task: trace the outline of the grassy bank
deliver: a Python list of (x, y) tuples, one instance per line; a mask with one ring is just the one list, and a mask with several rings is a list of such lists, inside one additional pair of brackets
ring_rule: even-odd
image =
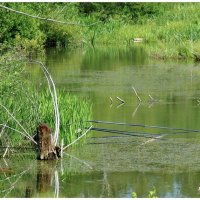
[[(139, 3), (3, 3), (2, 5), (33, 15), (68, 22), (74, 22), (74, 25), (49, 22), (42, 20), (36, 19), (5, 10), (7, 9), (0, 8), (1, 17), (0, 22), (0, 27), (2, 31), (0, 37), (1, 51), (14, 47), (19, 50), (23, 50), (29, 53), (34, 50), (43, 49), (50, 46), (65, 47), (78, 47), (98, 45), (138, 45), (133, 42), (133, 38), (143, 38), (142, 46), (147, 51), (149, 55), (157, 58), (194, 59), (200, 55), (200, 51), (199, 47), (200, 41), (199, 15), (200, 3)], [(89, 26), (94, 23), (95, 25)]]
[[(112, 44), (137, 45), (143, 46), (150, 56), (157, 58), (173, 58), (177, 59), (188, 58), (196, 58), (200, 53), (199, 45), (200, 43), (200, 33), (199, 22), (200, 16), (198, 12), (200, 5), (199, 3), (157, 3), (159, 4), (146, 3), (145, 5), (149, 4), (153, 7), (157, 8), (155, 13), (151, 15), (139, 16), (135, 22), (131, 21), (126, 22), (116, 19), (112, 19), (109, 23), (110, 31), (107, 27), (103, 27), (99, 33), (96, 39), (96, 43)], [(135, 44), (133, 41), (134, 38), (143, 38), (142, 44)]]
[[(30, 146), (30, 139), (27, 138), (27, 133), (32, 137), (35, 133), (39, 123), (45, 123), (54, 130), (55, 126), (54, 112), (52, 100), (47, 85), (41, 86), (38, 78), (37, 84), (33, 84), (30, 76), (25, 69), (27, 64), (28, 63), (14, 59), (12, 60), (10, 56), (2, 58), (1, 56), (0, 73), (0, 98), (1, 110), (0, 117), (1, 121), (0, 132), (0, 146), (15, 146), (19, 147)], [(60, 115), (60, 127), (59, 144), (63, 138), (65, 146), (70, 143), (80, 136), (85, 131), (84, 128), (90, 125), (84, 121), (91, 119), (91, 102), (87, 99), (79, 98), (64, 91), (57, 89)]]

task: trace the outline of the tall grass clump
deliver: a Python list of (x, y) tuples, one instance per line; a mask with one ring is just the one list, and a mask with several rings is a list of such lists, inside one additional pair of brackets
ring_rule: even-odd
[[(63, 138), (65, 144), (69, 144), (70, 143), (80, 136), (83, 132), (85, 128), (89, 126), (89, 123), (85, 122), (89, 119), (91, 119), (92, 108), (91, 103), (89, 100), (79, 98), (76, 96), (64, 91), (65, 90), (58, 90), (58, 100), (60, 115), (60, 136), (59, 134), (60, 142)], [(54, 125), (53, 110), (51, 96), (48, 90), (44, 90), (39, 94), (38, 103), (38, 113), (39, 121), (47, 123), (50, 127), (53, 127)]]
[[(2, 58), (0, 66), (0, 102), (1, 106), (0, 119), (0, 146), (31, 146), (31, 140), (36, 133), (36, 129), (40, 123), (45, 123), (54, 131), (55, 127), (54, 126), (55, 122), (53, 105), (51, 96), (49, 92), (48, 88), (39, 88), (31, 83), (31, 79), (24, 69), (26, 64), (21, 61), (10, 61)], [(81, 135), (85, 128), (89, 125), (84, 121), (91, 119), (91, 104), (89, 100), (81, 99), (62, 90), (57, 90), (60, 115), (60, 128), (59, 143), (64, 138), (64, 144), (67, 145)]]

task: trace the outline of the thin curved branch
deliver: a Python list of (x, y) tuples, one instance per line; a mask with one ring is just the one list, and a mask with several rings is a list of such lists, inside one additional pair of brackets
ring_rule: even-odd
[[(25, 133), (11, 127), (6, 125), (7, 124), (0, 124), (0, 126), (3, 126), (3, 128), (7, 128), (12, 130), (16, 132), (21, 134), (31, 140), (32, 136), (31, 138), (25, 134)], [(36, 144), (37, 144), (37, 143), (36, 142)]]
[[(49, 90), (52, 98), (54, 108), (55, 116), (55, 126), (54, 141), (56, 146), (57, 144), (59, 135), (60, 119), (58, 104), (57, 94), (55, 84), (50, 74), (45, 66), (42, 62), (32, 60), (28, 62), (31, 62), (39, 64), (42, 70), (43, 71), (48, 83)], [(53, 92), (52, 93), (50, 82), (51, 82), (53, 88)], [(54, 91), (54, 95), (53, 93)]]
[(5, 106), (0, 103), (0, 106), (4, 108), (9, 115), (13, 118), (22, 129), (26, 134), (25, 136), (29, 138), (30, 140), (36, 144), (37, 144), (37, 143), (26, 130), (21, 124), (10, 112)]
[(92, 128), (92, 125), (90, 128), (86, 130), (84, 134), (83, 134), (75, 140), (63, 148), (63, 150), (64, 150), (76, 142), (88, 133)]
[(81, 26), (92, 26), (98, 23), (101, 23), (101, 21), (95, 22), (91, 24), (81, 24), (73, 22), (69, 22), (59, 21), (54, 19), (43, 17), (41, 17), (29, 14), (21, 11), (15, 10), (6, 6), (2, 5), (0, 5), (0, 8), (2, 8), (15, 13), (27, 16), (33, 18), (46, 21), (49, 22), (58, 23), (66, 25), (70, 25)]

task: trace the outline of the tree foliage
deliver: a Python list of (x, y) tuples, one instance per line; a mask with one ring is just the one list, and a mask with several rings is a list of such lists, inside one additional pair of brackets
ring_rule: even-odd
[[(83, 42), (84, 34), (89, 34), (85, 36), (91, 36), (90, 31), (96, 29), (96, 27), (87, 27), (67, 25), (61, 25), (32, 18), (14, 13), (1, 8), (0, 11), (1, 18), (0, 19), (0, 44), (7, 47), (9, 46), (18, 45), (23, 48), (27, 48), (27, 46), (32, 49), (37, 48), (37, 45), (55, 46), (67, 46), (70, 44), (79, 45)], [(153, 15), (157, 13), (157, 8), (156, 4), (134, 3), (86, 3), (37, 3), (16, 3), (9, 2), (7, 3), (3, 3), (4, 6), (30, 14), (62, 21), (79, 22), (88, 24), (96, 21), (100, 21), (104, 22), (112, 20), (114, 18), (121, 19), (124, 21), (137, 21), (141, 15)]]

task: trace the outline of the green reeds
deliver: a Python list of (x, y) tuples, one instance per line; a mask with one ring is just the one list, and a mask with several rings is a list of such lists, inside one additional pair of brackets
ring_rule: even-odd
[[(44, 89), (37, 95), (37, 99), (34, 100), (34, 106), (28, 100), (28, 95), (24, 96), (19, 94), (13, 97), (11, 96), (9, 102), (7, 98), (1, 99), (2, 105), (5, 105), (9, 111), (13, 114), (22, 126), (26, 129), (29, 134), (33, 136), (39, 123), (45, 123), (54, 130), (55, 126), (54, 112), (52, 102), (51, 96), (48, 90)], [(91, 103), (87, 100), (81, 99), (62, 90), (58, 92), (58, 99), (60, 114), (60, 124), (59, 143), (64, 138), (64, 144), (66, 145), (72, 142), (82, 134), (83, 128), (88, 126), (88, 123), (83, 122), (91, 118)], [(0, 140), (4, 141), (3, 144), (7, 146), (8, 139), (11, 143), (11, 146), (15, 144), (18, 145), (27, 145), (24, 139), (26, 139), (23, 135), (6, 127), (3, 131), (2, 136)], [(22, 131), (19, 125), (5, 112), (1, 112), (0, 117), (2, 124), (6, 124), (8, 126), (16, 129)], [(0, 128), (0, 131), (3, 127), (2, 125)]]
[[(168, 58), (179, 59), (194, 59), (200, 55), (200, 51), (199, 46), (200, 40), (199, 36), (200, 30), (199, 26), (200, 16), (198, 11), (200, 8), (200, 4), (196, 3), (161, 3), (158, 5), (154, 5), (159, 11), (158, 13), (152, 16), (147, 16), (139, 17), (134, 23), (130, 21), (125, 22), (121, 20), (117, 19), (112, 19), (107, 22), (102, 28), (100, 23), (96, 29), (96, 44), (104, 44), (109, 45), (113, 44), (124, 45), (130, 45), (143, 47), (151, 57), (166, 59)], [(139, 44), (134, 43), (134, 38), (143, 38), (143, 41)], [(145, 4), (148, 6), (148, 3)]]
[[(82, 99), (68, 93), (63, 90), (59, 90), (58, 93), (58, 100), (60, 115), (60, 128), (59, 141), (61, 142), (62, 139), (64, 139), (64, 144), (66, 145), (70, 143), (80, 136), (82, 133), (84, 127), (88, 126), (88, 123), (85, 122), (86, 120), (91, 118), (92, 108), (91, 104), (89, 100)], [(39, 103), (39, 107), (38, 114), (39, 112), (40, 121), (47, 123), (52, 129), (54, 125), (53, 110), (51, 99), (51, 97), (48, 91), (49, 90), (45, 90), (40, 94)]]
[[(35, 136), (36, 129), (39, 123), (45, 123), (54, 131), (56, 127), (55, 126), (54, 106), (53, 104), (51, 95), (48, 88), (39, 88), (32, 84), (27, 74), (23, 71), (25, 63), (23, 62), (9, 62), (9, 64), (5, 62), (0, 65), (0, 94), (1, 98), (0, 102), (1, 106), (0, 119), (0, 146), (30, 146), (31, 142), (27, 135), (31, 137)], [(60, 116), (60, 126), (59, 143), (64, 139), (64, 145), (69, 144), (81, 135), (84, 127), (90, 125), (84, 121), (91, 119), (91, 104), (89, 100), (83, 99), (68, 93), (63, 90), (57, 90)]]

